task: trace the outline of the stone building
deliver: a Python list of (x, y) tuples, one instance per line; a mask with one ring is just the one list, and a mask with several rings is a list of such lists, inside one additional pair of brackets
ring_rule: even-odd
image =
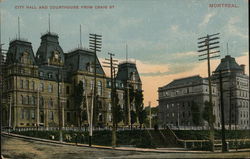
[[(236, 63), (235, 59), (228, 55), (225, 58), (221, 59), (221, 62), (213, 73), (212, 78), (212, 98), (214, 106), (215, 124), (214, 123), (215, 128), (221, 128), (221, 101), (219, 77), (220, 71), (223, 78), (223, 95), (224, 115), (225, 125), (227, 129), (231, 129), (236, 126), (240, 129), (250, 129), (249, 122), (250, 118), (249, 113), (249, 78), (245, 73), (244, 65), (240, 65)], [(159, 102), (159, 124), (163, 126), (163, 125), (184, 126), (202, 126), (207, 123), (203, 121), (198, 124), (194, 124), (194, 117), (195, 111), (191, 108), (197, 105), (199, 106), (199, 112), (201, 113), (204, 109), (204, 105), (205, 101), (209, 101), (208, 86), (208, 80), (199, 76), (193, 76), (174, 80), (165, 86), (158, 88)]]
[[(40, 46), (35, 55), (31, 43), (21, 39), (17, 39), (10, 42), (4, 63), (3, 80), (4, 84), (3, 95), (3, 125), (14, 127), (32, 127), (36, 126), (53, 127), (61, 123), (63, 127), (84, 125), (88, 125), (87, 118), (80, 119), (79, 108), (75, 103), (75, 89), (81, 80), (83, 84), (84, 94), (90, 106), (94, 85), (94, 69), (93, 65), (95, 59), (94, 52), (88, 49), (78, 48), (68, 53), (64, 52), (60, 45), (58, 35), (54, 33), (49, 32), (41, 36), (41, 41)], [(94, 117), (96, 126), (107, 126), (112, 125), (112, 120), (110, 98), (110, 78), (106, 76), (104, 71), (98, 58), (96, 59), (97, 67), (97, 81), (96, 85), (97, 93), (97, 106)], [(133, 83), (137, 90), (141, 90), (141, 83), (137, 69), (135, 64), (130, 62), (124, 62), (119, 65), (118, 73), (116, 83), (119, 100), (119, 103), (123, 109), (130, 109), (124, 101), (126, 101), (124, 93), (128, 82)], [(87, 108), (86, 104), (81, 104), (81, 111), (86, 112)], [(119, 76), (125, 74), (123, 69), (127, 69), (129, 76)], [(127, 125), (127, 122), (121, 122), (120, 125)]]
[(236, 63), (235, 58), (232, 57), (228, 55), (224, 57), (226, 58), (221, 59), (221, 63), (219, 65), (213, 73), (214, 82), (216, 82), (218, 90), (220, 90), (219, 83), (219, 75), (221, 71), (221, 75), (223, 84), (223, 94), (224, 110), (225, 118), (224, 116), (226, 127), (229, 129), (235, 127), (235, 125), (240, 129), (249, 129), (250, 125), (249, 120), (250, 120), (249, 113), (249, 78), (250, 77), (245, 74), (245, 65), (240, 65)]
[[(204, 109), (205, 105), (205, 101), (209, 101), (208, 80), (197, 75), (193, 76), (174, 80), (168, 84), (158, 89), (159, 101), (158, 99), (159, 104), (158, 109), (158, 118), (160, 126), (167, 126), (182, 127), (205, 126), (209, 125), (202, 118), (202, 113)], [(219, 114), (218, 109), (218, 99), (217, 95), (218, 93), (216, 85), (212, 84), (212, 99), (214, 107), (214, 114), (216, 117), (215, 126), (219, 125), (220, 121), (218, 119)]]

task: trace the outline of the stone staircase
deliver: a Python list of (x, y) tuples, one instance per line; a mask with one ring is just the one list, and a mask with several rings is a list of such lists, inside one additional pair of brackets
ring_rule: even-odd
[(150, 137), (153, 144), (156, 148), (165, 148), (176, 147), (174, 148), (180, 147), (178, 148), (183, 147), (179, 141), (178, 140), (177, 136), (169, 129), (164, 129), (166, 130), (161, 130), (147, 131)]

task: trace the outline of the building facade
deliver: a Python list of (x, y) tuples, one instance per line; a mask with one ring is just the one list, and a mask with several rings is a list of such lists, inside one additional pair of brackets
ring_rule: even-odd
[[(205, 105), (205, 101), (209, 101), (209, 97), (208, 80), (197, 75), (193, 76), (174, 80), (168, 84), (158, 89), (159, 100), (158, 113), (159, 124), (163, 127), (167, 125), (173, 127), (187, 127), (202, 126), (206, 126), (209, 124), (203, 120), (202, 115), (203, 110), (204, 112)], [(218, 99), (217, 95), (218, 93), (216, 85), (212, 84), (212, 100), (214, 105), (213, 109), (216, 119), (218, 119), (219, 115), (218, 108)], [(219, 120), (215, 121), (215, 126), (220, 124)]]
[[(60, 124), (64, 127), (84, 125), (88, 125), (87, 118), (89, 109), (86, 104), (90, 105), (93, 97), (94, 81), (94, 66), (95, 56), (94, 52), (88, 49), (78, 48), (70, 52), (65, 53), (59, 43), (59, 38), (57, 34), (49, 32), (41, 36), (41, 43), (35, 55), (32, 46), (30, 42), (21, 39), (17, 39), (10, 42), (4, 63), (3, 76), (3, 87), (2, 91), (3, 95), (3, 125), (14, 127), (32, 127), (37, 126), (50, 127), (54, 127)], [(106, 76), (98, 57), (96, 60), (96, 81), (97, 103), (94, 109), (94, 120), (95, 126), (99, 126), (103, 127), (112, 125), (111, 102), (110, 78)], [(125, 93), (128, 82), (133, 83), (136, 89), (142, 91), (140, 78), (135, 63), (125, 62), (119, 65), (118, 74), (116, 78), (116, 86), (118, 94), (119, 103), (123, 109), (130, 109), (129, 105), (125, 103)], [(76, 104), (76, 88), (80, 81), (83, 83), (83, 96), (85, 100), (80, 106)], [(120, 74), (124, 74), (122, 69), (125, 64), (128, 76), (120, 76)], [(85, 118), (84, 115), (79, 115), (79, 111), (85, 112)], [(126, 125), (125, 119), (119, 124)]]
[[(224, 111), (224, 115), (225, 125), (227, 129), (231, 129), (235, 128), (242, 129), (250, 129), (249, 122), (250, 119), (249, 114), (249, 78), (245, 73), (244, 65), (240, 65), (236, 63), (235, 59), (228, 55), (225, 58), (221, 59), (221, 62), (213, 73), (212, 77), (212, 93), (213, 109), (215, 117), (215, 121), (214, 125), (216, 129), (221, 127), (221, 95), (219, 77), (221, 71), (222, 83), (223, 101)], [(206, 101), (209, 101), (208, 82), (207, 78), (202, 78), (199, 76), (193, 76), (174, 80), (165, 86), (158, 88), (159, 102), (159, 124), (162, 126), (166, 125), (170, 125), (179, 127), (183, 126), (187, 127), (192, 126), (206, 126), (207, 124), (202, 115), (204, 111)], [(197, 115), (196, 113), (198, 109), (201, 122), (197, 122)]]
[[(220, 89), (219, 76), (221, 72), (222, 82), (223, 86), (222, 86), (224, 109), (224, 115), (225, 123), (227, 128), (230, 129), (234, 128), (236, 126), (240, 129), (249, 129), (250, 125), (249, 120), (250, 120), (249, 113), (249, 78), (250, 77), (245, 74), (245, 65), (240, 65), (236, 63), (235, 58), (232, 57), (228, 55), (224, 57), (226, 58), (221, 59), (221, 63), (219, 65), (213, 73), (213, 81), (217, 83), (217, 87), (219, 91)], [(220, 96), (221, 98), (221, 93)]]

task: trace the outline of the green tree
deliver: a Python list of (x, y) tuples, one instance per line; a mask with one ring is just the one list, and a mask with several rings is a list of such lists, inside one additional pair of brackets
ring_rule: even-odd
[(193, 122), (196, 126), (201, 125), (201, 114), (199, 105), (195, 102), (192, 102), (191, 108), (192, 116), (192, 120)]
[(75, 106), (77, 110), (78, 121), (77, 122), (79, 127), (81, 127), (82, 119), (83, 103), (82, 103), (84, 98), (83, 95), (84, 90), (83, 87), (83, 83), (81, 80), (78, 84), (78, 85), (75, 86), (74, 101)]
[(147, 117), (147, 113), (145, 109), (144, 109), (139, 112), (139, 117), (140, 129), (142, 127), (142, 123), (143, 125), (146, 121)]
[(131, 123), (131, 129), (133, 125), (136, 121), (136, 115), (135, 111), (131, 110), (130, 113), (131, 121), (130, 125)]
[(211, 112), (210, 109), (210, 103), (207, 101), (205, 101), (204, 106), (205, 104), (204, 109), (202, 115), (203, 119), (209, 123), (209, 119), (211, 114), (212, 119), (212, 123), (216, 122), (215, 121), (215, 116), (212, 114), (209, 113)]

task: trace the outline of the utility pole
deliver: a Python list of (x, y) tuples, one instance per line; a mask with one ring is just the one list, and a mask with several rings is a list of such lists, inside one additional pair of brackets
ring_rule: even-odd
[(152, 128), (152, 116), (151, 113), (152, 115), (151, 110), (151, 100), (149, 103), (149, 128)]
[(198, 42), (198, 48), (202, 50), (198, 50), (198, 52), (202, 52), (206, 51), (206, 53), (202, 54), (199, 55), (199, 57), (205, 56), (205, 58), (203, 58), (199, 59), (199, 61), (203, 60), (207, 60), (208, 70), (208, 75), (209, 93), (209, 123), (208, 121), (209, 125), (210, 131), (209, 135), (211, 147), (211, 151), (214, 152), (214, 133), (213, 116), (213, 111), (212, 94), (211, 76), (210, 65), (210, 59), (215, 58), (220, 56), (218, 55), (210, 56), (213, 54), (219, 53), (221, 51), (213, 51), (211, 50), (219, 48), (219, 46), (213, 46), (219, 43), (218, 41), (214, 41), (214, 40), (218, 40), (220, 38), (216, 36), (220, 34), (218, 33), (215, 34), (209, 35), (197, 39), (201, 41)]
[[(58, 101), (58, 112), (59, 126), (59, 141), (62, 142), (63, 142), (62, 127), (62, 113), (63, 113), (61, 108), (60, 97), (60, 69), (58, 66), (57, 84), (58, 86), (57, 92), (58, 96), (57, 103)], [(62, 75), (61, 78), (62, 80)]]
[[(101, 35), (93, 34), (89, 34), (89, 44), (90, 50), (92, 50), (94, 54), (94, 90), (93, 99), (94, 97), (93, 102), (93, 108), (94, 110), (97, 109), (96, 106), (96, 83), (97, 69), (96, 71), (97, 65), (97, 52), (100, 52), (101, 50), (102, 37)], [(92, 135), (89, 135), (89, 145), (91, 148), (92, 139)], [(91, 122), (92, 124), (94, 123), (92, 122)], [(93, 111), (92, 113), (94, 113)]]
[(221, 133), (222, 137), (221, 135), (222, 139), (222, 152), (226, 152), (227, 151), (227, 147), (225, 137), (225, 128), (224, 113), (224, 107), (223, 92), (223, 81), (222, 72), (220, 69), (219, 73), (219, 77), (220, 89), (220, 97), (221, 113), (221, 117), (222, 131)]
[(113, 124), (112, 129), (112, 148), (114, 149), (116, 146), (116, 130), (117, 116), (116, 111), (117, 113), (117, 105), (115, 105), (115, 101), (116, 85), (115, 87), (116, 83), (114, 82), (115, 76), (115, 68), (117, 68), (117, 64), (118, 60), (114, 60), (113, 58), (114, 54), (110, 53), (107, 53), (110, 55), (110, 59), (104, 59), (109, 62), (104, 62), (104, 63), (109, 65), (110, 66), (105, 66), (103, 67), (108, 67), (110, 68), (111, 80), (111, 101), (112, 115), (113, 121), (112, 119)]

